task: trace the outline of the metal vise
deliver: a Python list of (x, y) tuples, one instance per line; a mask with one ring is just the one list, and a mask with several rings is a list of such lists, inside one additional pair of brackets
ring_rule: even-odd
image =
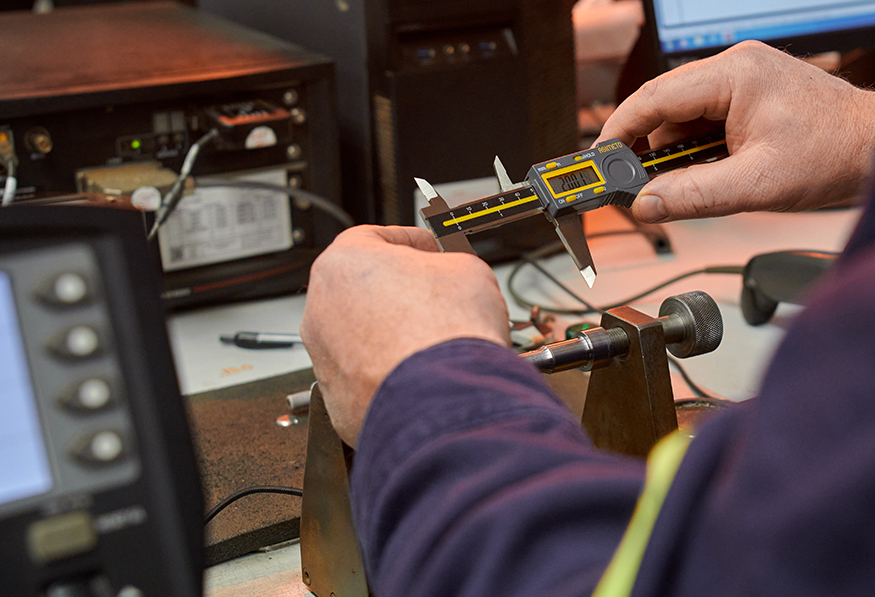
[(595, 446), (606, 450), (637, 456), (646, 456), (659, 439), (678, 428), (677, 418), (666, 353), (666, 349), (677, 358), (685, 358), (714, 351), (722, 341), (723, 325), (719, 309), (711, 297), (703, 292), (696, 291), (668, 298), (661, 305), (658, 318), (653, 318), (627, 306), (612, 309), (604, 314), (599, 327), (580, 332), (576, 338), (544, 346), (521, 356), (547, 374), (576, 368), (591, 372), (581, 421)]
[[(656, 319), (629, 307), (611, 309), (602, 316), (601, 327), (583, 331), (574, 339), (548, 345), (521, 355), (547, 374), (577, 368), (592, 372), (583, 411), (583, 425), (597, 448), (645, 457), (660, 438), (678, 428), (666, 349), (680, 359), (713, 351), (722, 340), (723, 326), (719, 309), (711, 297), (702, 292), (691, 292), (665, 299)], [(308, 444), (301, 519), (301, 554), (304, 583), (319, 597), (367, 597), (370, 593), (365, 576), (360, 548), (352, 523), (348, 476), (353, 451), (343, 444), (331, 424), (317, 385), (311, 397)]]

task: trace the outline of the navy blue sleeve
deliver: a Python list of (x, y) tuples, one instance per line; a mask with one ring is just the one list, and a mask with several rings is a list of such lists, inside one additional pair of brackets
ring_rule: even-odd
[(372, 402), (360, 436), (351, 479), (354, 520), (362, 544), (368, 578), (375, 593), (381, 597), (517, 595), (581, 596), (593, 591), (626, 529), (643, 482), (643, 460), (604, 454), (593, 449), (580, 424), (544, 384), (538, 372), (507, 349), (485, 341), (464, 339), (438, 345), (406, 359), (384, 382)]
[(875, 453), (875, 187), (870, 185), (870, 202), (846, 248), (831, 271), (809, 298), (807, 309), (794, 321), (768, 370), (759, 397), (704, 426), (690, 448), (665, 503), (643, 561), (633, 595), (767, 595), (772, 596), (871, 595), (875, 586)]
[(875, 587), (875, 423), (875, 248), (870, 246), (845, 256), (812, 298), (808, 308), (791, 327), (767, 374), (759, 397), (702, 429), (679, 470), (645, 555), (634, 595), (821, 595), (870, 595)]

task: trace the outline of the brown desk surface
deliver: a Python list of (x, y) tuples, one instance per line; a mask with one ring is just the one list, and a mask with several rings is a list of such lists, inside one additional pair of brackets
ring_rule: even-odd
[[(307, 438), (306, 417), (298, 417), (302, 423), (285, 428), (278, 426), (275, 419), (290, 412), (285, 398), (288, 394), (307, 389), (314, 380), (311, 369), (186, 397), (207, 510), (234, 492), (255, 485), (275, 485), (302, 488)], [(207, 526), (205, 532), (207, 565), (212, 565), (266, 546), (299, 537), (301, 502), (299, 497), (277, 494), (255, 494), (240, 499), (218, 514)]]

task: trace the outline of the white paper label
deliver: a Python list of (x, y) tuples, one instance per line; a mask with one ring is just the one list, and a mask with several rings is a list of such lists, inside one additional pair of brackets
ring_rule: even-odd
[(277, 137), (275, 132), (270, 128), (266, 126), (258, 126), (251, 130), (245, 141), (245, 149), (251, 149), (275, 146), (277, 143)]
[[(194, 193), (183, 197), (172, 214), (159, 230), (160, 252), (164, 271), (172, 271), (286, 250), (292, 247), (292, 225), (288, 196), (282, 192), (266, 190), (227, 188), (198, 188)], [(265, 182), (285, 186), (287, 179), (286, 170), (273, 170), (237, 177), (233, 179)]]

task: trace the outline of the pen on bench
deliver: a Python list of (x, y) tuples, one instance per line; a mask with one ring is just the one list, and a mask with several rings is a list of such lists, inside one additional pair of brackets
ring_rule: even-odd
[(228, 344), (233, 344), (239, 348), (256, 349), (286, 348), (302, 342), (299, 334), (261, 333), (257, 332), (238, 332), (233, 335), (224, 335), (220, 336), (220, 342)]

